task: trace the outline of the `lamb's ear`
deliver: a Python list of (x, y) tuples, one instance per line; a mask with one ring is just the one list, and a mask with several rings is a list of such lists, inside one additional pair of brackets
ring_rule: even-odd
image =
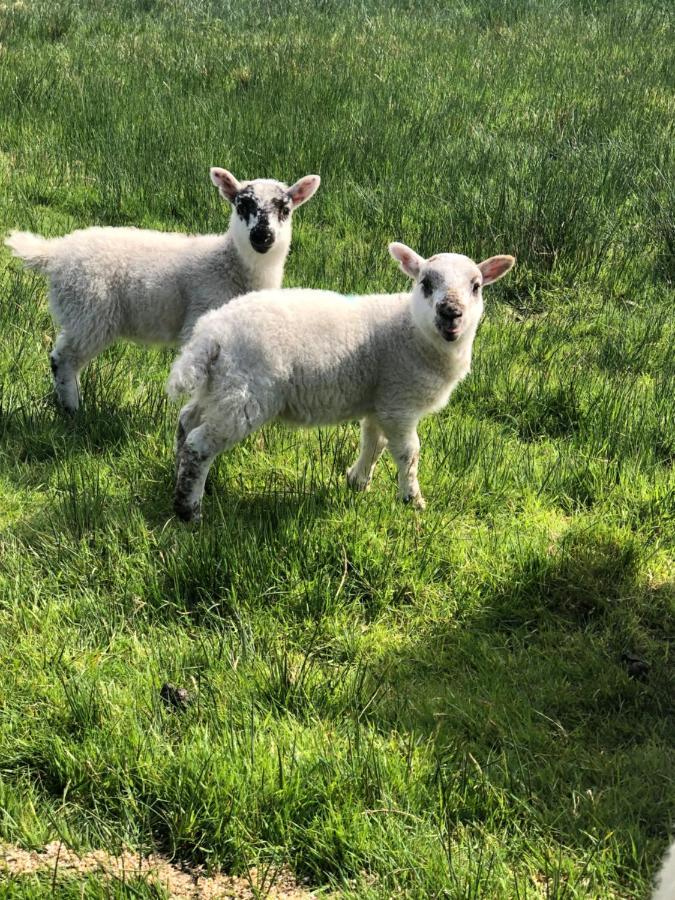
[(421, 267), (424, 262), (423, 258), (405, 244), (397, 242), (394, 242), (389, 245), (389, 251), (391, 255), (399, 264), (402, 271), (410, 277), (414, 279), (418, 277)]
[(483, 278), (482, 286), (490, 284), (504, 276), (515, 264), (515, 257), (508, 255), (498, 255), (485, 260), (477, 265), (481, 271)]
[(298, 207), (310, 199), (320, 186), (321, 179), (319, 175), (311, 174), (300, 179), (289, 188), (287, 193), (291, 200), (294, 209)]
[(236, 195), (241, 189), (241, 185), (235, 177), (227, 170), (217, 167), (210, 168), (210, 176), (213, 183), (219, 190), (221, 196), (231, 202), (233, 202)]

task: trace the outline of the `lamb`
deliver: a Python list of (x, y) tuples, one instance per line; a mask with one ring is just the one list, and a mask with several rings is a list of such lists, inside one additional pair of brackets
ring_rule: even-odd
[(398, 467), (398, 497), (420, 509), (425, 506), (417, 478), (420, 444), (416, 429), (420, 417), (444, 408), (454, 387), (469, 373), (474, 336), (483, 311), (482, 287), (502, 277), (515, 263), (513, 256), (494, 256), (477, 265), (466, 256), (447, 252), (424, 259), (404, 244), (392, 243), (388, 250), (415, 284), (411, 293), (346, 297), (332, 292), (307, 289), (266, 290), (248, 295), (203, 316), (196, 325), (192, 337), (174, 363), (166, 388), (172, 398), (188, 393), (190, 399), (180, 412), (176, 438), (175, 513), (185, 521), (199, 520), (206, 475), (216, 455), (239, 442), (273, 418), (298, 426), (317, 426), (361, 418), (360, 456), (347, 472), (348, 484), (361, 491), (369, 486), (377, 459), (387, 445)]
[(13, 231), (5, 243), (28, 266), (49, 275), (50, 282), (50, 310), (60, 330), (49, 358), (58, 400), (65, 411), (73, 414), (79, 407), (79, 374), (84, 366), (118, 338), (145, 344), (184, 344), (201, 314), (238, 296), (255, 290), (280, 287), (291, 238), (291, 213), (313, 195), (321, 183), (318, 175), (307, 175), (291, 186), (267, 178), (240, 183), (229, 171), (214, 166), (209, 172), (222, 197), (235, 208), (225, 234), (192, 236), (132, 228), (94, 227), (76, 231), (61, 238), (48, 239), (26, 232)]
[(656, 877), (655, 888), (652, 896), (652, 900), (675, 900), (675, 842), (673, 842), (666, 853), (661, 867)]

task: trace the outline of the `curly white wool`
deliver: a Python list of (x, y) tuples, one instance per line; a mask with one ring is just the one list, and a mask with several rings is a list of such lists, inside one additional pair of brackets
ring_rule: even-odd
[(458, 254), (442, 254), (424, 260), (403, 244), (391, 244), (390, 252), (416, 284), (411, 294), (346, 297), (332, 292), (303, 289), (271, 290), (251, 294), (203, 316), (173, 366), (167, 387), (170, 395), (190, 394), (190, 400), (180, 413), (177, 435), (176, 513), (185, 520), (198, 519), (205, 480), (213, 458), (274, 418), (294, 425), (311, 426), (361, 419), (361, 454), (348, 473), (348, 482), (357, 489), (367, 488), (378, 457), (387, 445), (398, 466), (399, 497), (420, 508), (424, 505), (417, 478), (419, 450), (418, 419), (445, 406), (455, 385), (469, 372), (474, 337), (483, 309), (481, 288), (505, 274), (515, 262), (511, 256), (492, 257), (479, 265)]
[(60, 330), (50, 357), (57, 397), (66, 411), (73, 412), (79, 407), (79, 373), (85, 365), (118, 338), (140, 343), (183, 344), (201, 314), (251, 290), (280, 287), (291, 238), (292, 210), (309, 199), (321, 183), (317, 175), (306, 176), (291, 187), (274, 180), (262, 179), (240, 183), (225, 169), (212, 168), (211, 179), (234, 208), (227, 232), (221, 235), (192, 236), (131, 228), (92, 227), (50, 240), (27, 232), (12, 232), (6, 242), (15, 256), (22, 258), (26, 266), (46, 273), (50, 280), (50, 310)]

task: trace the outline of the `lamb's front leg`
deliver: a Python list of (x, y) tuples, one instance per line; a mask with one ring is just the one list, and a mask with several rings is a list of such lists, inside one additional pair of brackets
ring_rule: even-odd
[(386, 430), (386, 435), (389, 442), (389, 449), (396, 463), (398, 470), (399, 498), (406, 503), (411, 503), (416, 509), (425, 509), (426, 503), (422, 496), (417, 477), (420, 447), (420, 443), (415, 424), (411, 426), (395, 426)]
[(366, 490), (370, 483), (376, 463), (387, 444), (387, 440), (379, 425), (367, 416), (361, 422), (360, 454), (357, 460), (347, 471), (347, 480), (349, 485), (356, 490)]

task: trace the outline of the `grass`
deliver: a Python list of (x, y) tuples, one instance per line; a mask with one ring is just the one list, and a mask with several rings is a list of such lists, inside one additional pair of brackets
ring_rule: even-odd
[[(674, 22), (667, 3), (651, 2), (468, 0), (461, 4), (354, 2), (213, 2), (10, 0), (0, 10), (0, 224), (55, 234), (99, 222), (204, 232), (222, 230), (227, 216), (208, 180), (208, 165), (225, 165), (239, 177), (323, 175), (322, 190), (297, 216), (286, 282), (350, 291), (399, 290), (404, 282), (386, 253), (386, 242), (400, 238), (425, 255), (451, 248), (477, 258), (515, 252), (519, 266), (492, 291), (476, 344), (474, 370), (443, 413), (423, 424), (420, 481), (430, 507), (420, 516), (396, 504), (394, 467), (383, 459), (368, 496), (352, 496), (342, 483), (359, 441), (354, 425), (308, 432), (269, 427), (218, 461), (200, 529), (183, 528), (171, 517), (173, 409), (162, 394), (171, 353), (118, 345), (99, 358), (84, 376), (84, 408), (73, 423), (52, 408), (46, 351), (53, 336), (42, 278), (23, 272), (0, 250), (0, 838), (34, 848), (59, 837), (75, 848), (161, 849), (178, 859), (232, 871), (281, 864), (346, 897), (643, 898), (672, 824), (675, 731), (672, 718), (673, 548), (675, 529), (673, 118), (671, 55)], [(195, 701), (182, 713), (164, 708), (158, 691), (165, 680), (188, 687)], [(24, 881), (11, 896), (36, 896), (50, 884)], [(646, 676), (630, 677), (626, 653), (648, 663)]]
[(0, 900), (37, 900), (46, 896), (57, 896), (66, 900), (165, 900), (167, 893), (151, 882), (133, 878), (110, 881), (87, 874), (81, 878), (55, 879), (31, 875), (15, 877), (10, 877), (0, 885)]

